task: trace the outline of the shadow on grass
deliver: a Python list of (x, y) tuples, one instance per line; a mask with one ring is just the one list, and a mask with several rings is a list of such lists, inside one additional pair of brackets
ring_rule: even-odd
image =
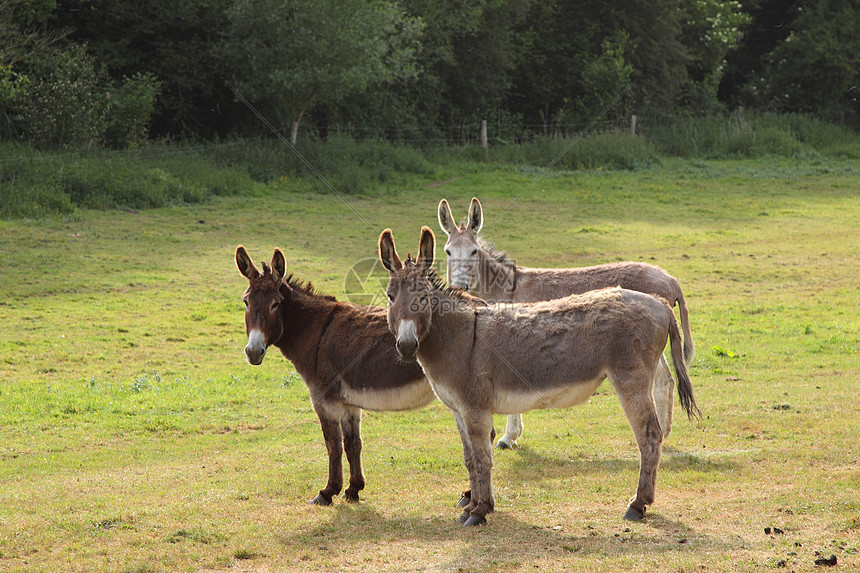
[[(397, 547), (409, 547), (410, 558), (417, 560), (410, 569), (417, 567), (427, 570), (496, 569), (538, 563), (544, 558), (556, 563), (567, 556), (598, 557), (625, 555), (661, 555), (671, 552), (701, 550), (702, 546), (710, 548), (726, 548), (726, 542), (716, 540), (698, 532), (686, 524), (652, 514), (643, 522), (633, 523), (621, 520), (602, 530), (581, 524), (572, 524), (564, 527), (538, 526), (523, 521), (504, 511), (491, 514), (485, 526), (465, 528), (456, 523), (457, 509), (452, 505), (449, 518), (412, 516), (387, 517), (370, 505), (337, 503), (333, 507), (320, 510), (332, 512), (331, 519), (323, 524), (310, 525), (279, 536), (279, 541), (287, 547), (305, 547), (305, 560), (329, 559), (329, 565), (337, 566), (339, 559), (352, 560), (350, 548), (373, 555), (374, 550), (394, 551), (391, 559), (396, 560)], [(422, 549), (426, 551), (426, 562), (423, 557)], [(577, 528), (581, 534), (571, 534)]]
[[(638, 452), (633, 448), (630, 458), (610, 458), (590, 457), (583, 454), (578, 457), (551, 456), (526, 446), (519, 446), (515, 449), (493, 454), (497, 456), (514, 456), (513, 461), (509, 461), (507, 471), (524, 481), (544, 480), (550, 478), (562, 478), (567, 476), (616, 473), (622, 471), (639, 472)], [(698, 472), (725, 472), (738, 469), (738, 464), (730, 459), (698, 456), (695, 452), (682, 451), (670, 446), (663, 448), (658, 472), (678, 472), (692, 470)]]

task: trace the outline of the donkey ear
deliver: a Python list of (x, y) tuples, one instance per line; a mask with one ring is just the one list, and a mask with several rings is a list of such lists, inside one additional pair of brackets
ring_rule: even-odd
[(274, 251), (271, 262), (273, 277), (276, 283), (280, 283), (286, 275), (286, 267), (285, 258), (281, 250), (277, 248)]
[(483, 222), (483, 217), (481, 204), (477, 198), (473, 197), (470, 204), (468, 218), (469, 224), (469, 228), (472, 234), (477, 234), (481, 229)]
[(429, 227), (424, 226), (421, 231), (417, 261), (419, 268), (425, 271), (433, 265), (435, 258), (435, 237), (433, 232)]
[(438, 209), (438, 219), (440, 226), (445, 233), (450, 236), (451, 233), (458, 229), (458, 227), (455, 223), (450, 207), (446, 199), (442, 199), (439, 204)]
[(379, 243), (379, 251), (380, 259), (385, 267), (389, 272), (393, 272), (402, 268), (402, 263), (396, 252), (392, 231), (389, 229), (385, 229), (380, 236)]
[(259, 277), (260, 273), (247, 253), (244, 247), (240, 245), (236, 248), (235, 258), (237, 266), (241, 274), (249, 280), (253, 280)]

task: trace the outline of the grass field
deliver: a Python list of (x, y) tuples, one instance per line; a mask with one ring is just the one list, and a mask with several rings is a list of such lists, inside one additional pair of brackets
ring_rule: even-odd
[[(412, 178), (402, 187), (349, 198), (293, 190), (287, 179), (255, 197), (224, 196), (202, 205), (137, 211), (79, 211), (64, 217), (0, 222), (0, 571), (149, 571), (480, 570), (699, 571), (822, 570), (815, 560), (836, 556), (838, 571), (860, 570), (860, 167), (856, 160), (757, 160), (727, 161), (678, 160), (632, 172), (552, 172), (533, 183), (541, 169), (455, 163)], [(635, 488), (639, 462), (632, 434), (608, 383), (580, 409), (527, 413), (519, 449), (495, 455), (496, 510), (485, 527), (464, 530), (456, 525), (458, 493), (468, 484), (453, 419), (441, 403), (408, 413), (366, 413), (363, 426), (366, 489), (358, 506), (339, 499), (328, 509), (307, 505), (326, 480), (326, 451), (305, 387), (284, 358), (271, 353), (259, 368), (245, 363), (242, 293), (247, 284), (232, 262), (236, 244), (244, 244), (256, 261), (268, 260), (275, 246), (284, 250), (289, 270), (341, 298), (349, 268), (374, 257), (380, 229), (391, 226), (401, 250), (416, 250), (420, 225), (436, 228), (436, 204), (445, 196), (459, 218), (474, 194), (484, 203), (485, 234), (522, 265), (575, 266), (619, 260), (655, 262), (678, 278), (686, 293), (697, 354), (690, 374), (704, 418), (696, 423), (677, 416), (659, 468), (657, 499), (642, 524), (620, 519)]]

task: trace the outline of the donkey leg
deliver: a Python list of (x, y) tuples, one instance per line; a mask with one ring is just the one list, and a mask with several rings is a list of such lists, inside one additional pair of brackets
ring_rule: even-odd
[(345, 500), (352, 502), (359, 502), (358, 492), (365, 488), (365, 479), (362, 468), (361, 459), (362, 442), (360, 433), (361, 415), (361, 409), (356, 407), (346, 407), (346, 414), (341, 421), (344, 447), (350, 468), (350, 476), (349, 485), (344, 493)]
[(522, 414), (512, 414), (507, 416), (506, 427), (505, 434), (498, 440), (497, 447), (500, 449), (510, 449), (516, 444), (516, 440), (522, 435), (523, 429)]
[[(468, 505), (471, 500), (471, 489), (463, 492), (460, 499), (458, 503), (458, 507), (464, 508)], [(496, 434), (495, 430), (493, 427), (490, 434), (490, 446), (492, 449), (492, 445), (495, 440)], [(461, 517), (465, 518), (465, 513)]]
[(640, 453), (640, 471), (636, 494), (630, 503), (624, 518), (633, 521), (644, 519), (647, 505), (651, 505), (654, 500), (657, 470), (661, 453), (662, 434), (651, 390), (650, 378), (643, 370), (624, 379), (618, 378), (613, 382), (619, 399), (633, 431)]
[(674, 387), (675, 383), (665, 357), (661, 355), (655, 375), (653, 393), (658, 417), (664, 440), (670, 435), (673, 416), (673, 403)]
[(465, 427), (464, 419), (455, 411), (454, 416), (457, 428), (460, 435), (463, 448), (464, 463), (468, 472), (471, 489), (464, 491), (458, 503), (458, 507), (464, 508), (464, 512), (459, 519), (461, 523), (466, 521), (469, 516), (469, 512), (474, 506), (474, 499), (472, 494), (474, 487), (474, 474), (473, 451), (472, 445)]
[(342, 449), (342, 436), (339, 416), (333, 416), (329, 409), (322, 405), (313, 404), (320, 420), (329, 460), (329, 473), (327, 485), (310, 503), (317, 505), (330, 505), (333, 499), (341, 490), (343, 484)]
[(473, 464), (474, 468), (473, 473), (475, 477), (472, 481), (472, 501), (467, 508), (469, 516), (464, 522), (465, 526), (480, 525), (486, 523), (486, 515), (494, 511), (494, 499), (492, 487), (493, 448), (490, 437), (492, 430), (492, 412), (474, 412), (464, 417), (466, 434), (472, 445)]

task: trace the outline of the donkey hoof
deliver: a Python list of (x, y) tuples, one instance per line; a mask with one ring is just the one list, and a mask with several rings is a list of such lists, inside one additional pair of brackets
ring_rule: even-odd
[(513, 449), (513, 444), (505, 442), (500, 440), (497, 444), (496, 447), (497, 449), (504, 450)]
[(478, 526), (488, 523), (485, 517), (473, 515), (470, 515), (463, 524), (464, 527), (474, 526)]
[(460, 524), (465, 524), (465, 523), (470, 517), (470, 516), (469, 512), (463, 512), (457, 521)]
[(331, 505), (332, 499), (320, 493), (313, 499), (310, 503), (314, 505), (326, 506)]
[(462, 508), (466, 507), (471, 501), (471, 492), (467, 491), (462, 494), (458, 502), (457, 507)]
[(645, 517), (644, 512), (641, 512), (633, 507), (634, 506), (629, 506), (624, 516), (624, 520), (635, 521), (642, 521)]
[(348, 492), (344, 494), (344, 498), (347, 502), (352, 503), (359, 503), (360, 500), (358, 494), (354, 494)]

